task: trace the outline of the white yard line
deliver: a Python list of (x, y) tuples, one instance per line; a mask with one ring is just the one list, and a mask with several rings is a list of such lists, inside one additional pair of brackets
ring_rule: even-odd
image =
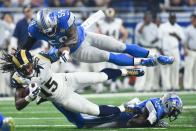
[[(140, 93), (136, 92), (132, 92), (130, 93), (115, 93), (111, 94), (113, 93), (99, 94), (91, 94), (83, 95), (87, 98), (104, 98), (119, 97), (133, 97), (146, 96), (150, 96), (148, 97), (153, 96), (160, 96), (164, 94), (166, 92), (144, 92)], [(184, 91), (180, 92), (177, 92), (178, 95), (183, 95), (192, 94), (196, 95), (196, 92), (191, 92)]]
[(15, 120), (58, 120), (62, 119), (62, 120), (67, 118), (63, 117), (36, 117), (26, 118), (18, 117), (14, 117)]
[(183, 106), (183, 109), (196, 109), (196, 105), (193, 106), (189, 105), (190, 106)]
[[(48, 113), (53, 114), (57, 114), (61, 113), (56, 110), (46, 111), (45, 112), (45, 107), (44, 109), (43, 107), (44, 111), (41, 111), (39, 108), (39, 111), (24, 111), (26, 112), (22, 111), (24, 112), (16, 111), (4, 111), (3, 113), (18, 114), (26, 114), (24, 113), (31, 114), (48, 114)], [(183, 108), (184, 112), (187, 112), (189, 108), (190, 109), (196, 109), (196, 106), (195, 106), (187, 105), (189, 106), (184, 106)]]
[(169, 127), (191, 127), (189, 128), (193, 127), (196, 127), (196, 125), (181, 124), (179, 125), (175, 124), (177, 125), (172, 125)]
[[(85, 96), (87, 98), (104, 98), (119, 97), (131, 97), (146, 96), (159, 96), (164, 94), (166, 92), (141, 92), (143, 93), (139, 92), (131, 92), (129, 93), (112, 93), (96, 94), (86, 94), (82, 95)], [(182, 95), (187, 95), (189, 94), (196, 95), (196, 92), (190, 91), (191, 92), (184, 91), (180, 91), (182, 92), (177, 92), (177, 94)], [(7, 101), (14, 100), (14, 97), (2, 97), (4, 98), (0, 98), (0, 101)]]
[[(75, 125), (16, 125), (16, 127), (24, 128), (28, 128), (29, 126), (29, 128), (34, 127), (44, 127), (42, 128), (47, 127), (75, 127)], [(151, 129), (156, 129), (154, 130), (159, 129), (157, 130), (164, 129), (168, 129), (166, 128), (150, 128)], [(131, 128), (132, 129), (139, 129), (137, 130), (144, 129), (150, 129), (148, 128)], [(111, 129), (109, 130), (112, 131), (118, 131), (114, 129), (115, 130)], [(129, 128), (124, 128), (122, 129), (128, 129), (126, 130), (131, 129)], [(104, 131), (104, 130), (105, 129), (101, 130)], [(93, 129), (92, 128), (92, 130), (93, 130)]]
[[(65, 117), (61, 116), (63, 117), (26, 117), (28, 118), (20, 117), (14, 117), (14, 120), (64, 120), (67, 118)], [(178, 118), (181, 119), (187, 118), (188, 117), (182, 116)], [(195, 117), (191, 117), (191, 118), (196, 118), (196, 115)], [(189, 117), (189, 118), (190, 118), (190, 117)]]
[[(72, 124), (66, 125), (67, 124), (63, 125), (16, 125), (16, 127), (24, 128), (39, 127), (41, 128), (44, 127), (42, 128), (47, 127), (75, 127), (75, 125), (70, 125)], [(186, 125), (172, 125), (169, 127), (191, 127), (189, 128), (193, 127), (196, 127), (196, 126), (192, 125), (188, 125), (184, 124)], [(164, 129), (168, 129), (166, 128), (122, 128), (125, 129), (156, 129), (154, 130), (159, 129), (157, 130)]]
[(16, 125), (16, 127), (76, 127), (73, 125)]

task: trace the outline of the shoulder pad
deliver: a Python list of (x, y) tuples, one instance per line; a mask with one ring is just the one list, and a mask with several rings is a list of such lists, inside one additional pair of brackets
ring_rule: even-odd
[(28, 32), (29, 36), (34, 37), (36, 37), (39, 30), (37, 26), (37, 24), (35, 20), (32, 20), (29, 25), (28, 28)]
[(75, 17), (73, 13), (68, 10), (59, 10), (57, 13), (58, 23), (60, 28), (63, 28), (67, 30), (67, 28), (68, 30), (70, 26), (71, 27), (75, 22)]
[(44, 61), (51, 62), (50, 58), (48, 57), (47, 53), (41, 52), (37, 54), (36, 53), (35, 58), (38, 58)]

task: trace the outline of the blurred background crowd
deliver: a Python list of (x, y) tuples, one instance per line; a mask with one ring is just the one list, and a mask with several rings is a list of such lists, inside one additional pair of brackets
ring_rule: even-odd
[[(77, 24), (80, 24), (94, 12), (100, 9), (105, 10), (106, 18), (96, 23), (89, 31), (91, 31), (108, 35), (126, 43), (131, 44), (138, 44), (141, 46), (146, 48), (155, 53), (174, 56), (175, 58), (175, 63), (171, 66), (160, 66), (147, 68), (142, 67), (145, 71), (146, 74), (142, 77), (138, 78), (133, 77), (127, 78), (121, 78), (87, 88), (77, 92), (85, 92), (92, 91), (98, 93), (109, 91), (110, 92), (119, 92), (130, 90), (141, 92), (160, 91), (178, 91), (183, 90), (192, 91), (196, 91), (196, 0), (0, 0), (0, 50), (5, 50), (9, 52), (14, 48), (18, 48), (26, 42), (28, 34), (28, 23), (33, 19), (36, 12), (37, 11), (42, 8), (49, 8), (56, 9), (54, 8), (70, 9), (75, 15), (77, 20)], [(93, 71), (99, 71), (105, 67), (122, 68), (108, 63), (99, 63), (91, 64), (81, 63), (74, 61), (67, 63), (62, 63), (58, 62), (54, 63), (52, 67), (55, 72)], [(0, 72), (0, 96), (13, 96), (13, 89), (10, 88), (10, 74)], [(46, 41), (37, 41), (35, 46), (33, 47), (32, 52), (37, 53), (41, 51), (48, 51), (50, 48)]]

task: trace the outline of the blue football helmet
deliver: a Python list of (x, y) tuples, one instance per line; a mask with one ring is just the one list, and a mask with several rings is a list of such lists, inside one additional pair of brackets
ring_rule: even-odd
[(181, 114), (183, 108), (183, 104), (181, 98), (175, 93), (167, 93), (161, 98), (162, 104), (163, 104), (165, 113), (168, 115), (170, 121), (172, 121), (176, 120), (179, 114)]
[(46, 35), (50, 36), (50, 37), (55, 35), (57, 26), (57, 15), (56, 17), (55, 13), (48, 9), (43, 9), (37, 12), (35, 21), (37, 22), (38, 26), (38, 27), (42, 33), (46, 34)]

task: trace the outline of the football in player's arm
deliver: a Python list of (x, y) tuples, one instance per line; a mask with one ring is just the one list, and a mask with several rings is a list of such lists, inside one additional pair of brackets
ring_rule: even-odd
[(17, 109), (20, 110), (26, 107), (30, 102), (35, 100), (38, 94), (42, 97), (46, 99), (55, 103), (60, 103), (64, 108), (78, 112), (96, 116), (106, 116), (119, 113), (125, 110), (127, 107), (123, 105), (118, 106), (98, 105), (91, 102), (81, 96), (75, 92), (75, 90), (97, 83), (104, 82), (110, 79), (115, 78), (119, 76), (129, 76), (131, 75), (136, 76), (140, 76), (144, 75), (143, 69), (114, 69), (108, 68), (104, 69), (100, 72), (86, 72), (64, 73), (53, 73), (50, 67), (52, 61), (48, 58), (43, 55), (45, 54), (38, 54), (37, 57), (32, 57), (30, 52), (23, 50), (18, 50), (13, 56), (5, 52), (3, 54), (3, 58), (1, 58), (5, 61), (1, 69), (5, 72), (14, 72), (12, 79), (12, 86), (16, 88), (15, 104)]

